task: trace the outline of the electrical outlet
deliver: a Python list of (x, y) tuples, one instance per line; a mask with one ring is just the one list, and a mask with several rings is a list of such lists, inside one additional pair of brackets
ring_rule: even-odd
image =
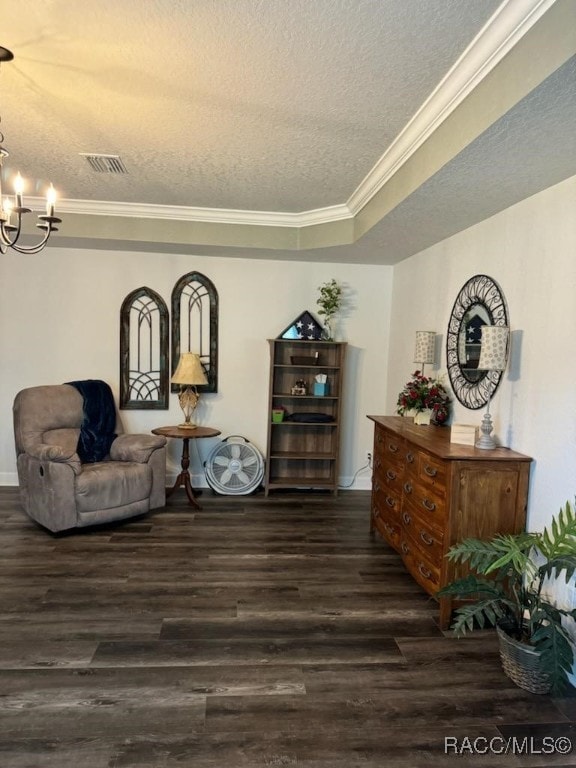
[(372, 452), (369, 450), (367, 450), (366, 453), (366, 460), (369, 466), (372, 467)]

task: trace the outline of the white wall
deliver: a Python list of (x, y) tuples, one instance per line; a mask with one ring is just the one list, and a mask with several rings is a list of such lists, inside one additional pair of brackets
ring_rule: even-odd
[[(506, 298), (512, 335), (511, 362), (491, 403), (494, 431), (502, 444), (533, 457), (528, 514), (529, 529), (540, 530), (568, 499), (573, 501), (576, 494), (576, 358), (574, 340), (576, 325), (576, 176), (502, 212), (404, 261), (395, 268), (391, 324), (391, 346), (388, 371), (387, 410), (393, 412), (397, 394), (415, 366), (412, 360), (415, 330), (435, 330), (442, 336), (435, 373), (446, 373), (446, 329), (454, 301), (465, 282), (475, 274), (487, 274), (499, 284)], [(484, 411), (470, 411), (456, 401), (453, 420), (479, 424)]]
[[(385, 267), (263, 261), (247, 259), (47, 248), (37, 256), (23, 256), (10, 252), (0, 258), (0, 357), (2, 369), (0, 380), (0, 484), (17, 485), (12, 429), (12, 403), (16, 392), (25, 387), (83, 378), (102, 378), (110, 383), (117, 397), (119, 390), (119, 309), (127, 293), (146, 285), (160, 294), (169, 308), (172, 288), (180, 277), (195, 269), (211, 279), (219, 292), (219, 393), (203, 396), (197, 420), (221, 430), (223, 435), (242, 434), (264, 452), (266, 448), (268, 370), (269, 356), (267, 338), (275, 338), (302, 310), (316, 311), (317, 286), (333, 277), (345, 287), (346, 309), (336, 329), (338, 339), (350, 342), (342, 440), (341, 483), (348, 484), (359, 467), (365, 463), (365, 451), (372, 446), (372, 426), (365, 414), (384, 411), (392, 269)], [(169, 411), (122, 411), (123, 422), (129, 431), (148, 431), (153, 427), (178, 423), (183, 419), (176, 396), (171, 394)], [(198, 485), (205, 484), (201, 462), (193, 450), (191, 469)], [(170, 474), (177, 474), (180, 444), (170, 444)], [(355, 488), (369, 488), (370, 472), (359, 474)], [(214, 442), (205, 439), (198, 444), (203, 461)]]
[[(576, 358), (572, 336), (576, 323), (576, 176), (426, 250), (394, 267), (264, 261), (247, 259), (47, 248), (37, 256), (23, 256), (10, 252), (0, 257), (0, 418), (0, 484), (17, 484), (10, 408), (15, 394), (22, 387), (90, 377), (107, 379), (118, 394), (119, 307), (131, 290), (146, 285), (159, 292), (169, 306), (173, 284), (191, 269), (204, 273), (216, 284), (220, 300), (219, 394), (204, 396), (201, 414), (204, 423), (220, 428), (223, 434), (242, 434), (264, 451), (267, 419), (268, 337), (275, 337), (304, 308), (315, 312), (318, 285), (333, 277), (346, 286), (348, 308), (337, 330), (350, 345), (343, 439), (342, 483), (348, 483), (373, 442), (367, 413), (394, 413), (396, 395), (412, 370), (414, 332), (418, 329), (434, 329), (440, 334), (436, 371), (444, 373), (446, 328), (453, 302), (464, 283), (475, 274), (486, 273), (499, 282), (507, 301), (513, 337), (512, 362), (491, 404), (496, 434), (508, 447), (533, 456), (528, 526), (540, 529), (566, 500), (576, 495), (576, 409), (574, 405)], [(131, 432), (179, 422), (181, 414), (175, 394), (170, 396), (170, 411), (124, 411), (123, 418)], [(470, 411), (456, 403), (454, 420), (480, 422), (482, 411)], [(356, 487), (368, 487), (369, 473), (360, 473)], [(176, 468), (178, 446), (174, 446), (172, 459)]]
[[(414, 366), (412, 362), (414, 333), (417, 329), (436, 330), (442, 337), (435, 373), (446, 373), (446, 329), (455, 298), (466, 281), (476, 274), (487, 274), (499, 284), (507, 301), (512, 338), (510, 364), (491, 403), (491, 411), (497, 436), (502, 444), (533, 457), (528, 510), (528, 529), (541, 531), (567, 501), (573, 502), (576, 495), (576, 358), (574, 340), (576, 325), (576, 176), (562, 183), (528, 199), (473, 227), (426, 250), (397, 266), (394, 279), (387, 400), (388, 412), (393, 412), (397, 395)], [(549, 587), (559, 606), (568, 610), (576, 607), (576, 587), (574, 578), (566, 585), (563, 575)], [(453, 420), (479, 424), (484, 411), (470, 411), (456, 402)], [(566, 623), (576, 643), (576, 622)], [(576, 687), (576, 662), (569, 680)]]

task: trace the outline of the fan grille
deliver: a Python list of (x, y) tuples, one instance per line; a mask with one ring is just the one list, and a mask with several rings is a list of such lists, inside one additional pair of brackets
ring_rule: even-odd
[(205, 463), (205, 469), (207, 482), (213, 490), (224, 495), (233, 495), (248, 494), (257, 488), (262, 481), (264, 474), (264, 462), (261, 453), (247, 441), (242, 442), (229, 442), (231, 438), (228, 438), (215, 447)]

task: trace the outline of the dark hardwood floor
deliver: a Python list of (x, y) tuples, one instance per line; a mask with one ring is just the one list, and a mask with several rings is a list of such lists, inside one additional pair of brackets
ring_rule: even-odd
[[(335, 498), (322, 492), (223, 497), (204, 491), (201, 511), (189, 508), (183, 490), (174, 495), (165, 508), (124, 524), (54, 536), (31, 523), (20, 509), (17, 488), (0, 488), (1, 559), (0, 566), (0, 768), (265, 768), (291, 766), (310, 768), (411, 768), (445, 766), (576, 766), (576, 699), (532, 695), (514, 686), (501, 672), (495, 636), (491, 630), (458, 640), (438, 629), (436, 606), (407, 575), (398, 556), (368, 532), (369, 493), (345, 491)], [(574, 744), (573, 752), (559, 754), (563, 738)]]

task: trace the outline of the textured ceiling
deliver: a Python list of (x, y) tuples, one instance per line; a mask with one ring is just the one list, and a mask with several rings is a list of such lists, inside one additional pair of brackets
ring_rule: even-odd
[[(0, 69), (0, 103), (7, 158), (4, 177), (17, 170), (36, 183), (30, 194), (39, 194), (46, 180), (55, 182), (66, 212), (66, 201), (92, 201), (91, 216), (67, 230), (66, 214), (57, 243), (184, 250), (168, 236), (144, 247), (138, 235), (96, 235), (96, 216), (118, 212), (113, 205), (172, 206), (229, 211), (292, 214), (345, 205), (500, 5), (500, 0), (159, 0), (99, 0), (94, 4), (69, 0), (4, 0), (1, 44), (13, 50), (16, 59)], [(255, 241), (256, 249), (244, 238), (187, 238), (188, 252), (276, 258), (392, 263), (576, 171), (574, 136), (574, 60), (550, 75), (440, 167), (432, 171), (383, 216), (366, 226), (367, 233), (336, 236), (318, 248)], [(91, 171), (81, 153), (120, 154), (129, 172), (121, 177)], [(99, 200), (110, 205), (98, 211)]]

